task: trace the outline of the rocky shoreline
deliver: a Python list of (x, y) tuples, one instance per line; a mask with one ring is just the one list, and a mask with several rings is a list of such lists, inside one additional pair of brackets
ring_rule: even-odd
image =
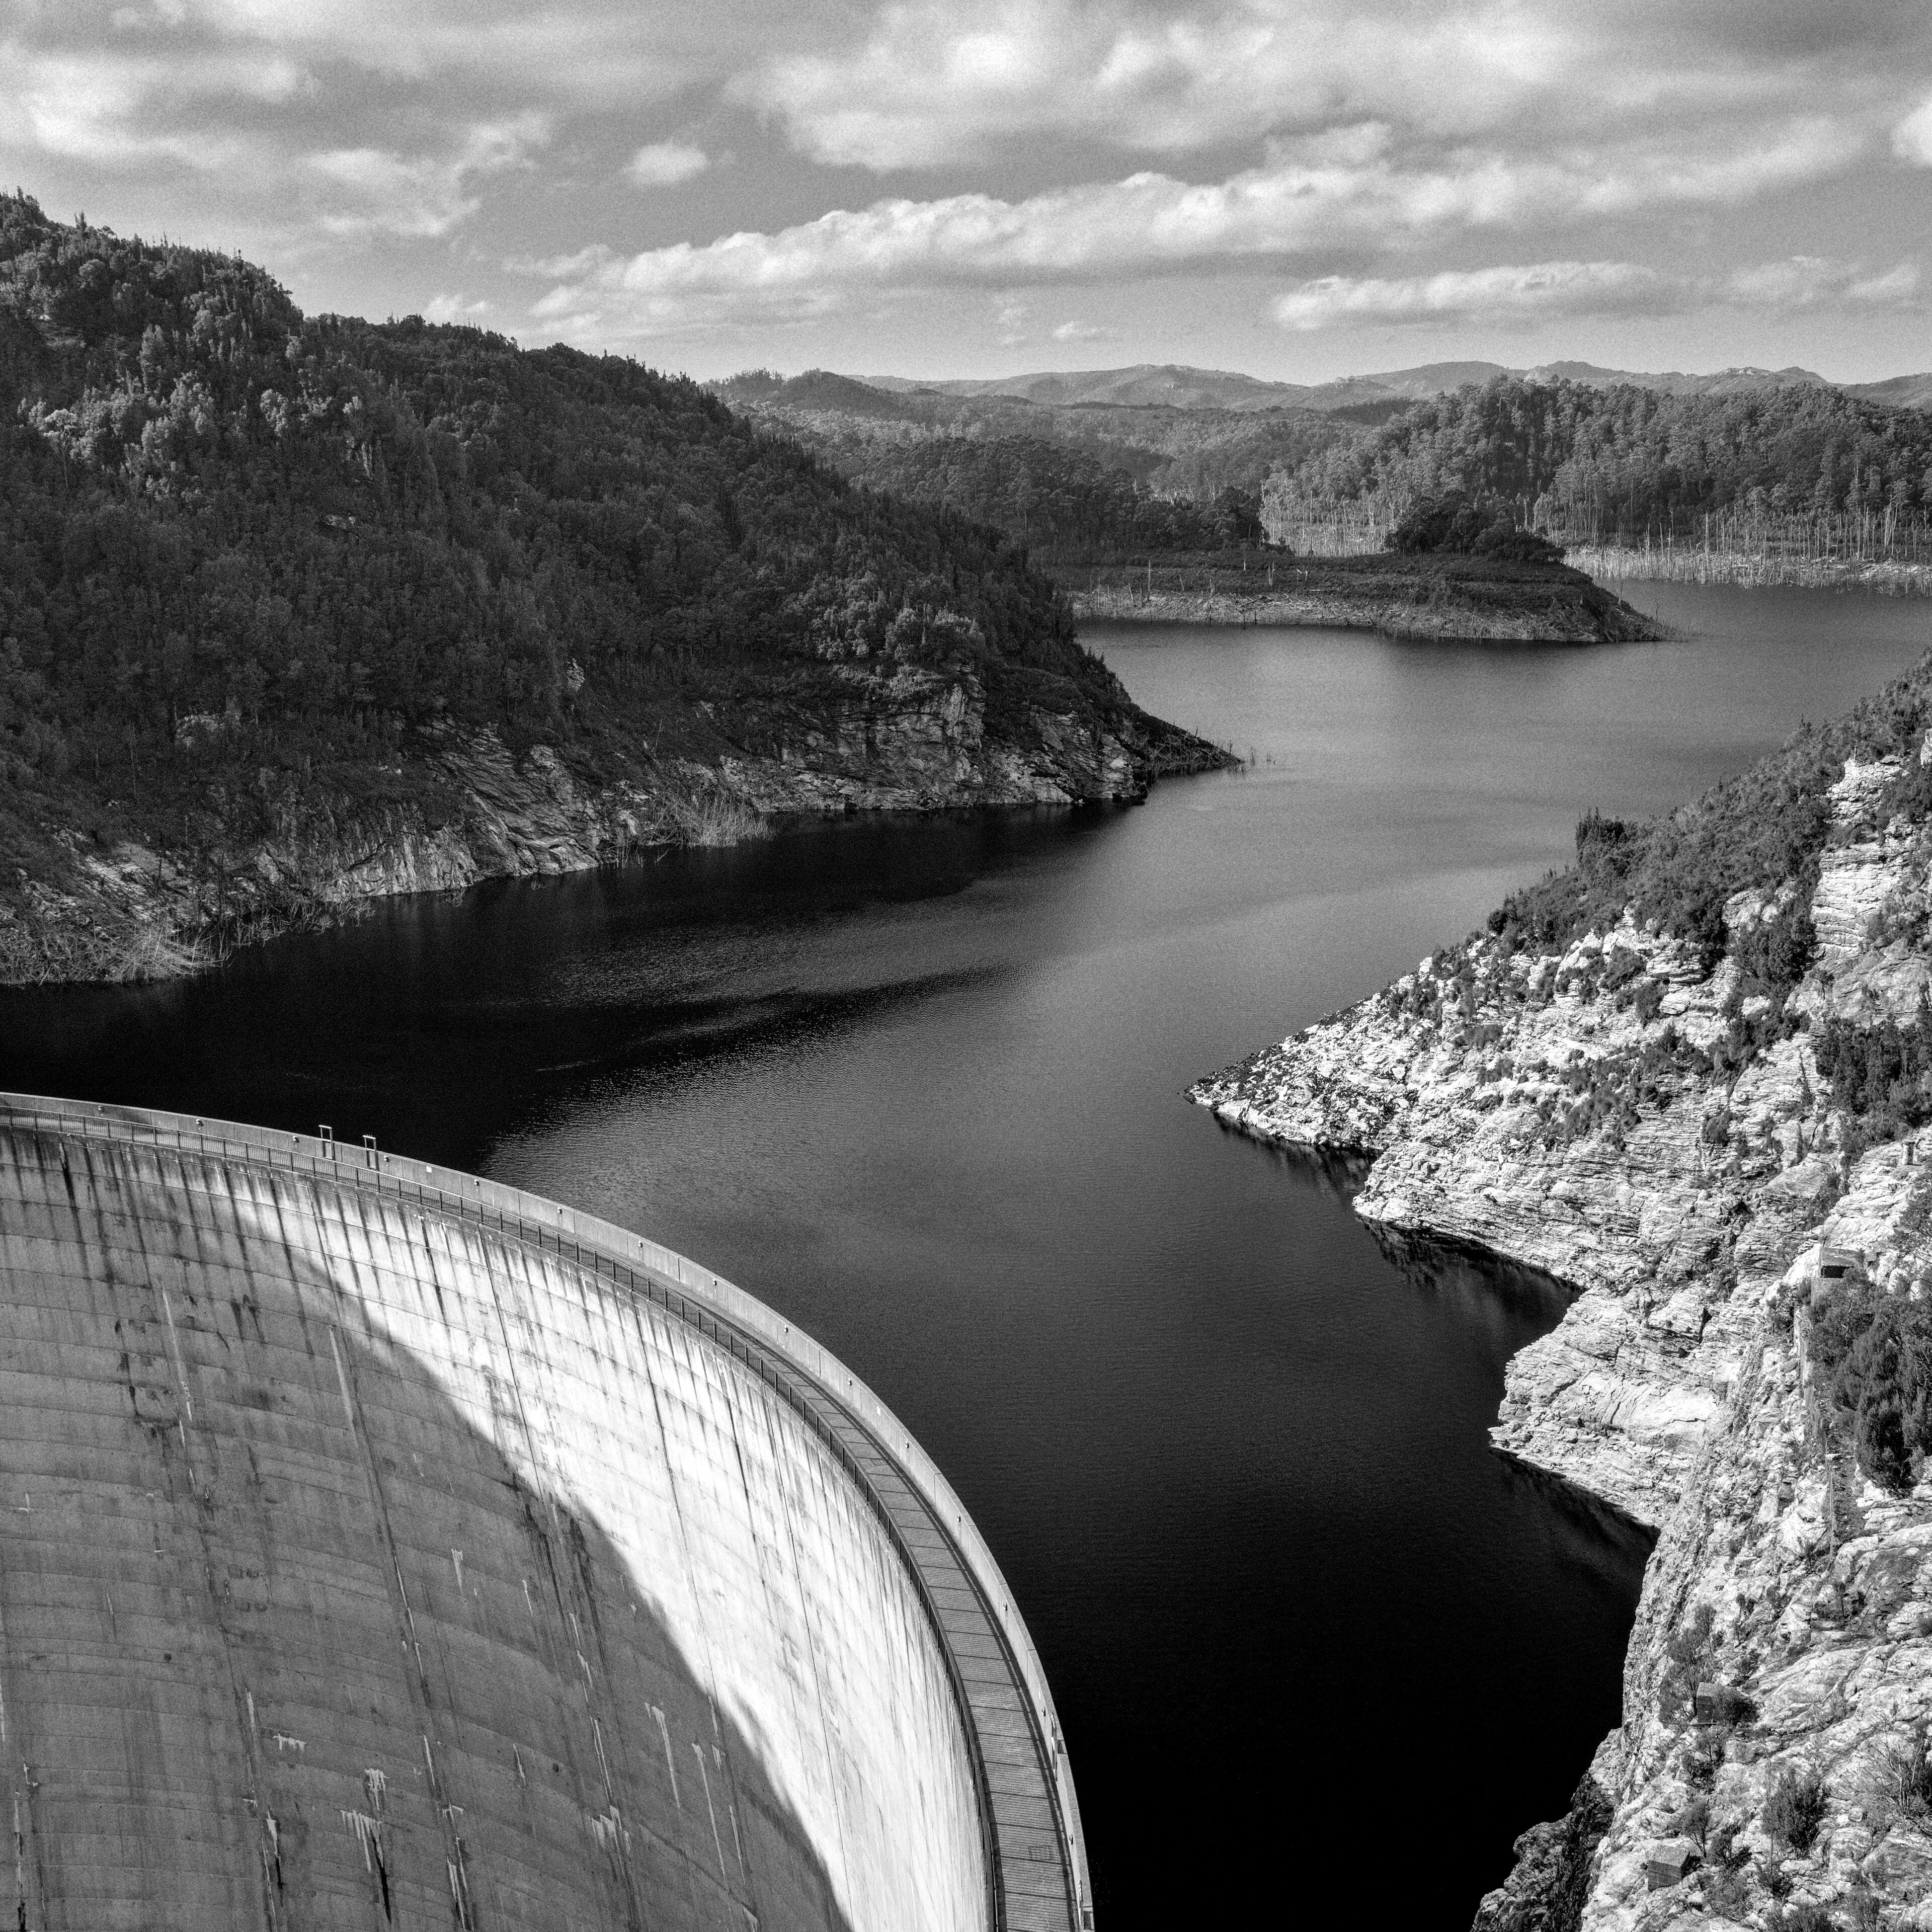
[[(1932, 1278), (1932, 1138), (1856, 1113), (1820, 1067), (1817, 1042), (1834, 1022), (1871, 1038), (1922, 1023), (1932, 968), (1932, 828), (1911, 801), (1932, 736), (1907, 752), (1849, 758), (1820, 800), (1820, 848), (1724, 902), (1720, 957), (1630, 908), (1551, 947), (1526, 944), (1508, 920), (1423, 962), (1383, 993), (1197, 1085), (1191, 1096), (1233, 1128), (1267, 1142), (1372, 1156), (1355, 1210), (1391, 1234), (1448, 1237), (1551, 1274), (1574, 1296), (1555, 1330), (1514, 1358), (1492, 1438), (1498, 1449), (1600, 1498), (1658, 1532), (1626, 1660), (1624, 1722), (1599, 1750), (1569, 1820), (1525, 1834), (1517, 1871), (1478, 1913), (1482, 1932), (1709, 1927), (1932, 1927), (1932, 1810), (1900, 1791), (1901, 1766), (1923, 1766), (1932, 1708), (1932, 1480), (1902, 1492), (1869, 1478), (1806, 1367), (1803, 1306), (1829, 1252), (1880, 1290), (1922, 1298)], [(1771, 934), (1809, 934), (1791, 957), (1803, 971), (1768, 990), (1760, 980)], [(1799, 1830), (1776, 1806), (1779, 1790), (1810, 1792), (1817, 1815)]]
[(992, 724), (986, 687), (968, 670), (898, 668), (888, 674), (849, 674), (836, 695), (744, 732), (756, 748), (728, 734), (742, 722), (706, 708), (703, 755), (656, 754), (645, 746), (614, 777), (572, 749), (537, 743), (514, 754), (494, 731), (421, 733), (392, 766), (325, 776), (263, 770), (242, 814), (258, 830), (186, 845), (54, 831), (42, 866), (0, 883), (0, 985), (163, 978), (206, 969), (238, 946), (338, 921), (371, 900), (393, 894), (462, 890), (488, 878), (562, 873), (623, 862), (653, 847), (726, 844), (764, 836), (785, 816), (1142, 800), (1156, 777), (1232, 763), (1231, 754), (1138, 711), (1119, 694), (1096, 724), (1092, 713), (1036, 700), (1006, 704)]
[(1665, 634), (1660, 626), (1579, 572), (1556, 566), (1508, 572), (1432, 568), (1378, 557), (1298, 560), (1252, 571), (1156, 569), (1138, 580), (1131, 572), (1056, 572), (1077, 620), (1114, 622), (1196, 622), (1239, 626), (1317, 626), (1367, 630), (1400, 639), (1582, 644), (1657, 640)]

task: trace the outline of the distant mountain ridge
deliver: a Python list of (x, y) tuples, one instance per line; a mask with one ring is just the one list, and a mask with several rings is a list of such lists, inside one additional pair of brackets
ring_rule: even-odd
[(1516, 504), (1522, 517), (1556, 517), (1569, 542), (1689, 532), (1712, 516), (1748, 523), (1761, 552), (1773, 522), (1803, 553), (1901, 543), (1914, 560), (1931, 536), (1932, 374), (1840, 386), (1804, 368), (1642, 374), (1564, 360), (1517, 372), (1474, 361), (1442, 362), (1316, 386), (1268, 382), (1245, 374), (1163, 365), (925, 383), (811, 370), (790, 379), (755, 370), (706, 386), (722, 401), (792, 436), (852, 482), (952, 509), (1046, 553), (1195, 550), (1210, 539), (1180, 533), (1171, 506), (1190, 506), (1220, 523), (1250, 512), (1298, 549), (1339, 540), (1312, 529), (1354, 518), (1380, 527), (1413, 499), (1450, 489)]
[(1826, 387), (1896, 407), (1932, 405), (1932, 371), (1864, 384), (1833, 384), (1814, 371), (1794, 366), (1774, 370), (1746, 365), (1709, 374), (1646, 373), (1611, 369), (1579, 361), (1560, 361), (1520, 369), (1482, 360), (1439, 362), (1310, 385), (1271, 381), (1238, 372), (1146, 363), (1114, 370), (1036, 372), (1004, 378), (920, 380), (870, 375), (855, 379), (872, 389), (900, 394), (927, 391), (957, 397), (1008, 398), (1064, 407), (1097, 405), (1252, 410), (1299, 409), (1324, 412), (1406, 404), (1507, 375), (1542, 382), (1565, 380), (1598, 388), (1626, 385), (1676, 395), (1723, 394), (1756, 388)]
[(1848, 386), (1849, 392), (1890, 406), (1904, 408), (1932, 408), (1932, 371), (1912, 375), (1902, 376), (1867, 385)]
[[(910, 480), (906, 466), (968, 460), (959, 450), (912, 458), (910, 446), (929, 439), (989, 440), (1003, 445), (1005, 479), (995, 494), (1011, 499), (990, 519), (1029, 544), (1042, 540), (1042, 532), (1018, 506), (1043, 487), (1058, 496), (1074, 479), (1067, 464), (1088, 472), (1075, 494), (1115, 494), (1094, 472), (1095, 464), (1122, 472), (1148, 494), (1207, 506), (1229, 488), (1254, 496), (1272, 469), (1294, 465), (1358, 428), (1364, 418), (1303, 409), (1228, 408), (1214, 404), (1154, 408), (1096, 400), (1066, 406), (1048, 398), (907, 384), (889, 387), (818, 368), (788, 378), (756, 369), (704, 386), (721, 402), (798, 440), (850, 478), (877, 488), (904, 490)], [(1149, 539), (1115, 531), (1120, 540), (1141, 548)], [(970, 494), (976, 502), (991, 475), (980, 476)]]

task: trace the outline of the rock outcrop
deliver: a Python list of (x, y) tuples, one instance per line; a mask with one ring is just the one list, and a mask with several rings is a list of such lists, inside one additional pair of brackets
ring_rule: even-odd
[(763, 836), (784, 814), (1139, 800), (1156, 776), (1228, 763), (1227, 754), (1136, 710), (1102, 667), (1067, 704), (1009, 700), (991, 721), (987, 690), (970, 670), (896, 666), (874, 673), (844, 666), (820, 674), (807, 705), (700, 706), (682, 752), (623, 756), (616, 776), (580, 752), (538, 744), (514, 754), (493, 731), (422, 733), (393, 766), (320, 776), (263, 769), (245, 801), (212, 800), (202, 839), (160, 848), (132, 838), (53, 834), (50, 863), (0, 882), (0, 982), (166, 976), (208, 964), (236, 945), (335, 919), (360, 903), (385, 895), (463, 888), (486, 878), (562, 873), (621, 861), (651, 846), (727, 844)]
[[(1579, 1820), (1526, 1833), (1517, 1874), (1483, 1904), (1478, 1928), (1931, 1927), (1932, 1482), (1882, 1484), (1868, 1474), (1805, 1358), (1806, 1304), (1830, 1251), (1883, 1292), (1921, 1300), (1932, 1276), (1932, 1129), (1921, 1155), (1911, 1095), (1854, 1105), (1820, 1067), (1820, 1043), (1848, 1025), (1863, 1042), (1910, 1035), (1925, 1016), (1932, 840), (1910, 764), (1892, 750), (1847, 758), (1820, 803), (1819, 842), (1790, 868), (1726, 899), (1721, 948), (1670, 934), (1636, 908), (1544, 949), (1523, 944), (1508, 921), (1427, 960), (1383, 993), (1196, 1087), (1194, 1098), (1256, 1138), (1372, 1155), (1355, 1208), (1390, 1230), (1453, 1237), (1552, 1273), (1574, 1292), (1561, 1322), (1512, 1361), (1493, 1439), (1499, 1450), (1580, 1486), (1659, 1532), (1628, 1655), (1624, 1720), (1592, 1768), (1612, 1810), (1571, 1904), (1549, 1910)], [(1781, 984), (1766, 964), (1777, 934), (1797, 934)]]
[(1475, 1917), (1472, 1932), (1553, 1932), (1574, 1924), (1588, 1890), (1594, 1858), (1611, 1816), (1611, 1804), (1592, 1775), (1586, 1775), (1564, 1820), (1534, 1826), (1514, 1842), (1516, 1864), (1507, 1883), (1485, 1896)]
[(1063, 568), (1055, 572), (1080, 619), (1113, 622), (1193, 622), (1226, 625), (1312, 626), (1370, 630), (1400, 638), (1583, 644), (1652, 640), (1665, 634), (1652, 620), (1580, 572), (1559, 566), (1453, 568), (1438, 561), (1376, 556), (1258, 564), (1253, 571), (1163, 566), (1137, 580), (1131, 572)]

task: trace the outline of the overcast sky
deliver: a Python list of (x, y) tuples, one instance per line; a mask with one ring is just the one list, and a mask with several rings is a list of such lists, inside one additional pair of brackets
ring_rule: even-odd
[(1284, 0), (1171, 4), (1127, 0), (0, 0), (0, 170), (57, 215), (240, 250), (270, 267), (306, 309), (475, 320), (529, 343), (559, 338), (710, 376), (755, 365), (936, 376), (1174, 361), (1302, 380), (1461, 356), (1524, 364), (1567, 356), (1646, 370), (1800, 363), (1845, 380), (1932, 368), (1932, 0), (1530, 0), (1515, 4)]

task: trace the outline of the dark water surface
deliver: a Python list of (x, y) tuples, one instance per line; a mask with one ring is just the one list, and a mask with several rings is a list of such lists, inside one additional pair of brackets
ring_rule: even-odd
[(1179, 1097), (1190, 1079), (1379, 986), (1567, 854), (1581, 811), (1646, 814), (1680, 800), (1910, 664), (1932, 638), (1925, 604), (1639, 586), (1635, 599), (1698, 633), (1678, 644), (1582, 650), (1396, 644), (1342, 632), (1102, 628), (1090, 634), (1142, 704), (1256, 754), (1248, 772), (1165, 784), (1145, 808), (816, 826), (733, 852), (678, 854), (626, 871), (392, 904), (343, 933), (279, 943), (190, 985), (0, 995), (0, 1084), (353, 1134), (530, 1186), (645, 1230), (741, 1282), (841, 1353), (908, 1420), (962, 1492), (1008, 1574), (1055, 1684), (1082, 1796), (1105, 1932), (1173, 1924), (1310, 1923), (1299, 1904), (1339, 1883), (1380, 1924), (1458, 1927), (1507, 1868), (1514, 1833), (1558, 1810), (1618, 1707), (1618, 1669), (1644, 1544), (1485, 1448), (1508, 1357), (1561, 1312), (1546, 1287), (1449, 1256), (1388, 1259), (1346, 1205), (1346, 1175), (1241, 1143)]

